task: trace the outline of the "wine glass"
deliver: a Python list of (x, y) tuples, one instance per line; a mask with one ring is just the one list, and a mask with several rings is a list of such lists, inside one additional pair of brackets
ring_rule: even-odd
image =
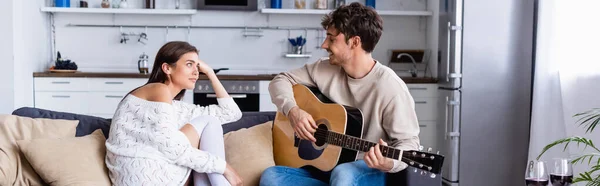
[(529, 162), (526, 172), (525, 177), (526, 186), (547, 186), (549, 182), (547, 169), (546, 164), (544, 161), (540, 161), (534, 160)]
[(553, 186), (570, 186), (572, 183), (573, 178), (572, 165), (569, 161), (569, 159), (563, 158), (557, 158), (555, 159), (554, 160), (554, 167), (551, 171), (550, 174), (550, 178), (552, 185)]

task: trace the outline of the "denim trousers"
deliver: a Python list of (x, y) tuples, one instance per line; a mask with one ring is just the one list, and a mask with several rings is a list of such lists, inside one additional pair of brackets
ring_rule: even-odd
[(352, 162), (344, 163), (337, 166), (328, 174), (324, 174), (317, 171), (311, 171), (310, 169), (298, 168), (294, 168), (282, 166), (276, 166), (268, 168), (262, 173), (260, 181), (260, 186), (291, 185), (322, 186), (330, 185), (337, 186), (371, 185), (385, 185), (386, 173), (376, 169), (369, 168), (363, 160), (359, 160)]

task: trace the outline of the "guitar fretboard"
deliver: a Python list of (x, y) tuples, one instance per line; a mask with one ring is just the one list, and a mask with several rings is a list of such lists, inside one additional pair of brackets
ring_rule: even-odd
[[(375, 143), (358, 138), (351, 136), (330, 131), (324, 129), (318, 128), (315, 134), (315, 138), (318, 140), (322, 140), (329, 144), (330, 144), (357, 151), (368, 152), (372, 146), (373, 147), (377, 145)], [(397, 149), (381, 145), (380, 146), (380, 150), (383, 156), (394, 159), (399, 160), (402, 151)]]

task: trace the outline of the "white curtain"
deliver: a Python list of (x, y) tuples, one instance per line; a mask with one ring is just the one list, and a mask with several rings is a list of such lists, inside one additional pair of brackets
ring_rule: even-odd
[[(591, 134), (585, 134), (585, 130), (576, 123), (577, 119), (572, 117), (574, 114), (586, 111), (592, 108), (600, 108), (600, 14), (596, 13), (600, 6), (600, 0), (539, 0), (539, 7), (536, 50), (536, 59), (532, 106), (532, 115), (529, 152), (529, 160), (535, 159), (545, 146), (555, 140), (569, 136), (581, 136), (593, 139), (596, 144), (600, 144), (600, 128), (596, 128), (595, 132)], [(563, 152), (562, 146), (548, 152), (543, 156), (542, 160), (550, 161), (554, 158), (563, 157), (570, 157), (582, 153), (582, 149), (570, 148)], [(589, 167), (585, 165), (575, 165), (574, 175)]]

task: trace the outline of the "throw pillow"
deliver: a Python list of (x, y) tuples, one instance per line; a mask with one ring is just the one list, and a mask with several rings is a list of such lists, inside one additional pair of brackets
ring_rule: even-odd
[(26, 158), (22, 156), (17, 146), (16, 141), (20, 140), (39, 139), (50, 139), (75, 136), (76, 128), (78, 121), (68, 120), (38, 119), (9, 115), (0, 115), (0, 185), (41, 185), (45, 184), (32, 168)]
[(224, 135), (224, 143), (226, 155), (226, 160), (231, 167), (234, 168), (243, 180), (245, 185), (258, 185), (262, 172), (266, 169), (275, 165), (273, 157), (272, 134), (272, 125), (273, 121), (269, 121), (252, 127), (230, 132)]
[(23, 140), (17, 142), (21, 150), (34, 169), (46, 183), (53, 185), (82, 185), (109, 186), (111, 185), (104, 159), (106, 153), (105, 142), (105, 138), (101, 130), (99, 129), (89, 135), (81, 137), (75, 137), (56, 139), (45, 139)]

